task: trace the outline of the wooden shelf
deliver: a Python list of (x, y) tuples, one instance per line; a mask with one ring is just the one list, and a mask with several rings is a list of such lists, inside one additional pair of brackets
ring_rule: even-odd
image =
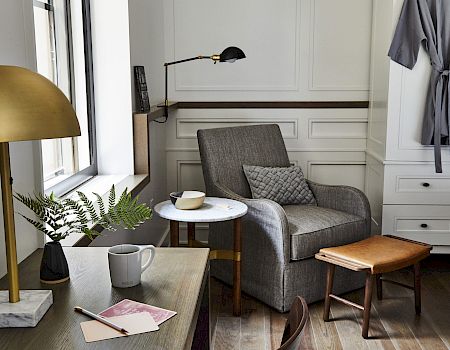
[[(142, 119), (143, 117), (147, 118), (147, 121), (150, 122), (160, 118), (164, 117), (164, 106), (162, 105), (157, 105), (155, 106), (151, 106), (150, 111), (146, 112), (135, 112), (134, 111), (133, 116), (140, 116)], [(170, 102), (169, 105), (169, 113), (174, 110), (178, 109), (178, 103), (176, 102)]]

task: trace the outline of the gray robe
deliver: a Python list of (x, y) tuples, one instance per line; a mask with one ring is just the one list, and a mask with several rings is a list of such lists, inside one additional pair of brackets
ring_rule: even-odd
[(416, 62), (421, 43), (430, 56), (432, 67), (432, 72), (423, 122), (422, 135), (421, 141), (423, 145), (434, 145), (435, 151), (435, 160), (436, 172), (442, 173), (441, 158), (441, 145), (449, 145), (449, 74), (450, 52), (450, 0), (405, 0), (392, 43), (388, 54), (392, 60), (412, 70)]

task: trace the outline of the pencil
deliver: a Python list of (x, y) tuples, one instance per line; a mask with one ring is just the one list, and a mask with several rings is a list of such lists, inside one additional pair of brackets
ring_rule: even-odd
[(74, 309), (75, 311), (88, 316), (112, 328), (126, 335), (128, 335), (128, 331), (121, 327), (111, 322), (105, 318), (89, 311), (78, 306), (75, 306)]

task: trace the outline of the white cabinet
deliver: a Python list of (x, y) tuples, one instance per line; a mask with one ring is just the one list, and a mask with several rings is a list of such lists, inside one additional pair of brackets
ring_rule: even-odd
[(410, 239), (424, 242), (434, 246), (433, 253), (448, 253), (448, 248), (450, 245), (450, 206), (418, 205), (385, 205), (385, 211), (383, 214), (383, 232)]
[(413, 70), (409, 70), (390, 60), (387, 54), (404, 0), (373, 0), (370, 102), (366, 159), (366, 176), (365, 189), (372, 207), (373, 228), (376, 233), (391, 234), (428, 243), (434, 246), (432, 253), (450, 253), (450, 149), (444, 146), (442, 153), (443, 165), (443, 174), (435, 174), (433, 148), (429, 146), (421, 146), (420, 141), (423, 114), (429, 83), (430, 63), (427, 54), (421, 48), (416, 66)]

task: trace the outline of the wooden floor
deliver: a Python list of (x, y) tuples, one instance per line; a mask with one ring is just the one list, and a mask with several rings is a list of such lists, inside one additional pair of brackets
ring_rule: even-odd
[[(323, 303), (319, 302), (309, 305), (310, 317), (303, 340), (303, 349), (399, 349), (411, 350), (418, 349), (431, 350), (450, 349), (450, 256), (441, 256), (426, 262), (422, 270), (422, 317), (415, 317), (413, 291), (386, 283), (383, 284), (384, 300), (377, 301), (374, 293), (369, 334), (370, 339), (366, 340), (361, 337), (361, 319), (362, 313), (358, 310), (332, 301), (331, 312), (332, 321), (324, 323), (322, 319)], [(213, 333), (212, 343), (215, 350), (230, 349), (278, 349), (287, 314), (281, 314), (251, 297), (243, 295), (243, 311), (241, 317), (232, 317), (231, 289), (215, 279), (211, 279), (211, 318)], [(403, 270), (389, 275), (389, 278), (402, 282), (412, 283), (412, 271)], [(345, 295), (355, 302), (362, 303), (363, 289)]]

